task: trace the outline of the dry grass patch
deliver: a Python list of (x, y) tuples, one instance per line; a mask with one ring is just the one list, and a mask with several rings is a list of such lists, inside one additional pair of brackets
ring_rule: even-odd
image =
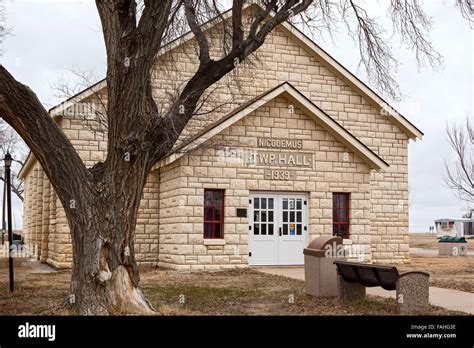
[[(141, 271), (141, 284), (144, 294), (161, 314), (168, 315), (396, 315), (396, 305), (394, 300), (370, 297), (366, 300), (351, 304), (342, 304), (334, 298), (316, 298), (304, 294), (304, 282), (277, 276), (269, 275), (250, 270), (231, 271), (212, 273), (192, 273), (188, 274), (147, 268)], [(15, 260), (16, 282), (16, 290), (12, 295), (8, 289), (8, 262), (4, 259), (0, 259), (0, 315), (61, 315), (69, 313), (55, 309), (67, 298), (70, 278), (68, 270), (50, 273), (38, 273), (37, 267), (31, 267), (32, 263), (25, 260)], [(427, 314), (440, 315), (463, 314), (431, 306)]]
[(424, 271), (430, 274), (430, 285), (432, 286), (469, 292), (473, 293), (474, 275), (474, 256), (459, 256), (455, 257), (451, 256), (430, 256), (414, 255), (412, 254), (409, 262), (402, 265), (396, 265), (400, 272), (411, 271)]
[[(438, 249), (438, 240), (436, 236), (428, 233), (409, 233), (409, 243), (410, 247), (415, 248)], [(474, 239), (466, 239), (469, 250), (474, 250)]]

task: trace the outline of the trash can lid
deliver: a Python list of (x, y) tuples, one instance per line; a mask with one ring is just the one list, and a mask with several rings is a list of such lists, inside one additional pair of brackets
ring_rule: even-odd
[(338, 245), (342, 244), (343, 240), (340, 236), (319, 236), (311, 241), (307, 247), (307, 249), (311, 249), (324, 250), (326, 245), (332, 245), (334, 242), (337, 246)]
[(439, 239), (440, 244), (441, 243), (445, 243), (447, 242), (456, 243), (467, 243), (467, 240), (466, 242), (465, 237), (453, 236), (444, 236)]

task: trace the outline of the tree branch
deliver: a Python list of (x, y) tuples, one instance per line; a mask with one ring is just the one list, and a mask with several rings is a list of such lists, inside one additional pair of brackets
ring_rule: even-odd
[[(207, 39), (201, 29), (196, 27), (196, 18), (191, 8), (192, 2), (188, 0), (185, 3), (188, 23), (200, 46), (200, 66), (196, 73), (188, 82), (171, 108), (155, 128), (155, 139), (168, 139), (167, 150), (169, 151), (189, 120), (193, 116), (199, 101), (205, 90), (235, 68), (262, 45), (269, 34), (280, 24), (292, 16), (306, 10), (313, 1), (307, 0), (302, 1), (292, 0), (287, 1), (279, 8), (277, 0), (265, 2), (266, 8), (256, 16), (251, 26), (250, 32), (245, 39), (238, 31), (233, 37), (233, 49), (218, 61), (210, 60), (208, 55), (209, 49)], [(234, 29), (240, 25), (242, 7), (231, 10), (237, 19), (233, 21)], [(153, 160), (157, 160), (167, 152), (156, 151)], [(272, 11), (276, 12), (274, 16), (266, 22), (264, 22)], [(241, 5), (239, 0), (236, 5)]]
[(187, 22), (197, 41), (199, 46), (199, 51), (200, 68), (204, 68), (211, 61), (209, 51), (209, 45), (208, 41), (196, 19), (195, 5), (192, 0), (185, 0), (184, 5)]
[(232, 47), (233, 49), (237, 48), (243, 42), (244, 34), (242, 22), (242, 11), (245, 0), (233, 0), (232, 13)]
[[(24, 201), (23, 192), (22, 186), (19, 182), (18, 186), (15, 186), (13, 180), (12, 181), (10, 185), (12, 191), (22, 202)], [(0, 179), (3, 182), (5, 182), (5, 180), (3, 176), (1, 176)]]
[(16, 81), (13, 76), (0, 64), (0, 115), (24, 140), (39, 162), (50, 180), (54, 185), (55, 191), (63, 193), (61, 197), (69, 197), (73, 199), (78, 196), (87, 189), (90, 176), (83, 162), (67, 137), (43, 107), (35, 94), (26, 86)]

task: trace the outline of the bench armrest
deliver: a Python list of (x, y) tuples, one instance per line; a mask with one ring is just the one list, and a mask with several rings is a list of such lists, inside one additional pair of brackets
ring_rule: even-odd
[(419, 271), (408, 271), (410, 272), (406, 272), (399, 275), (399, 279), (405, 276), (409, 275), (418, 274), (423, 275), (429, 277), (430, 275), (428, 273)]

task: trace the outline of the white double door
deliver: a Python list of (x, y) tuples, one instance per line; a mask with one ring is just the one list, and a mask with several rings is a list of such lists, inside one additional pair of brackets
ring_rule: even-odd
[(307, 243), (307, 206), (306, 195), (302, 194), (282, 193), (259, 193), (255, 192), (250, 194), (249, 239), (249, 265), (302, 265), (304, 260), (303, 255), (303, 250)]

